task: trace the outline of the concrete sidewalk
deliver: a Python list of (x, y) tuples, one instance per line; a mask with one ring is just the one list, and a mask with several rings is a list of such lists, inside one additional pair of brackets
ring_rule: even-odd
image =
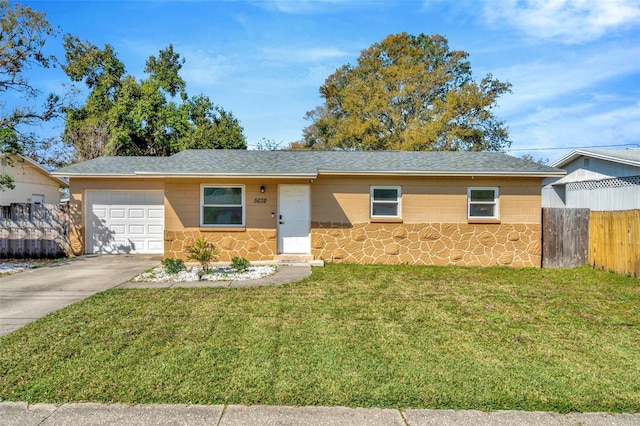
[(640, 424), (640, 414), (575, 413), (565, 414), (546, 412), (499, 411), (489, 413), (472, 410), (381, 409), (376, 408), (249, 406), (227, 405), (136, 405), (81, 403), (28, 405), (23, 402), (0, 402), (0, 421), (3, 426), (58, 425), (210, 425), (226, 426), (237, 425), (274, 426), (303, 425), (307, 426), (320, 425), (334, 426), (359, 425), (421, 426), (432, 425), (520, 425), (553, 426), (567, 425), (596, 426), (614, 425), (619, 426), (636, 426)]

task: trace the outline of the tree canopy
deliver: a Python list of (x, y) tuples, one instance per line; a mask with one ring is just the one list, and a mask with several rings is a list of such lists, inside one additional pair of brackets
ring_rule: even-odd
[(158, 56), (149, 56), (144, 71), (148, 77), (139, 81), (126, 73), (125, 66), (118, 58), (112, 46), (106, 44), (102, 50), (89, 42), (67, 34), (65, 38), (66, 64), (62, 67), (73, 82), (83, 82), (90, 91), (84, 106), (66, 108), (66, 123), (63, 140), (74, 147), (77, 160), (85, 160), (104, 155), (141, 156), (167, 156), (185, 149), (217, 148), (222, 149), (246, 149), (246, 140), (239, 122), (231, 113), (216, 105), (205, 95), (189, 97), (186, 91), (186, 83), (179, 74), (184, 61), (171, 45), (159, 52)]
[[(25, 77), (25, 72), (34, 67), (43, 67), (48, 68), (54, 65), (55, 57), (44, 54), (44, 46), (54, 30), (45, 17), (44, 13), (37, 12), (28, 7), (16, 3), (12, 4), (5, 0), (0, 0), (0, 149), (3, 154), (24, 155), (26, 145), (33, 145), (38, 142), (36, 134), (29, 131), (30, 127), (55, 118), (60, 111), (60, 98), (53, 94), (49, 95), (42, 106), (36, 107), (39, 92)], [(7, 175), (1, 175), (0, 180), (0, 190), (13, 189), (13, 179)], [(8, 95), (11, 91), (21, 98), (20, 105), (5, 105)]]
[(511, 84), (498, 81), (488, 74), (478, 82), (473, 78), (467, 52), (450, 50), (447, 39), (439, 35), (430, 36), (422, 34), (416, 36), (403, 33), (392, 35), (362, 51), (355, 66), (344, 65), (327, 78), (320, 91), (325, 104), (306, 114), (312, 124), (303, 130), (305, 148), (360, 150), (461, 150), (465, 151), (502, 150), (510, 146), (507, 128), (492, 112), (499, 97), (510, 91)]

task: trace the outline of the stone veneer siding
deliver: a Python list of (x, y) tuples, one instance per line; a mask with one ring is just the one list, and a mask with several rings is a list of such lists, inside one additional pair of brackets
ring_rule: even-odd
[(165, 230), (165, 250), (164, 257), (169, 258), (179, 258), (185, 260), (187, 256), (186, 248), (193, 244), (195, 240), (204, 237), (220, 250), (219, 261), (230, 261), (234, 256), (243, 257), (250, 261), (271, 261), (277, 254), (277, 237), (276, 230), (270, 229), (252, 229), (244, 231), (232, 231), (234, 232), (202, 230), (169, 231)]
[(363, 223), (359, 224), (312, 223), (312, 255), (317, 259), (333, 262), (396, 264), (452, 265), (475, 266), (493, 266), (497, 265), (541, 267), (541, 226), (537, 224), (463, 224), (459, 223), (405, 224)]
[[(311, 233), (311, 253), (315, 258), (331, 262), (374, 264), (409, 264), (440, 265), (541, 267), (541, 226), (536, 224), (462, 224), (456, 223), (406, 224), (365, 223), (359, 224), (313, 223)], [(186, 259), (186, 248), (199, 238), (204, 237), (220, 249), (220, 261), (229, 261), (235, 256), (244, 257), (251, 261), (270, 261), (277, 255), (277, 235), (274, 229), (253, 229), (237, 232), (199, 230), (165, 231), (165, 256)]]

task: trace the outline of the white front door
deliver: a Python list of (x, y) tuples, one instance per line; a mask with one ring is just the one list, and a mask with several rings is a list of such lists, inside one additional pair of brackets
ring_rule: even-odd
[(309, 185), (278, 185), (278, 249), (280, 254), (310, 254), (310, 189)]

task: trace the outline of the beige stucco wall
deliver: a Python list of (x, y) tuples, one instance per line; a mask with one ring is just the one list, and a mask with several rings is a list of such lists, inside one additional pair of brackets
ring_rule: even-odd
[(11, 167), (5, 158), (0, 158), (0, 175), (6, 174), (12, 177), (14, 181), (15, 188), (0, 191), (0, 205), (9, 205), (13, 203), (27, 203), (32, 202), (32, 196), (35, 194), (44, 196), (44, 203), (51, 204), (56, 204), (60, 202), (60, 182), (51, 178), (26, 161), (15, 160)]
[[(537, 266), (541, 265), (541, 178), (431, 178), (415, 177), (397, 178), (323, 176), (311, 181), (307, 179), (187, 179), (102, 181), (98, 180), (72, 180), (71, 205), (76, 212), (74, 223), (79, 223), (78, 212), (85, 189), (165, 189), (165, 257), (185, 258), (185, 248), (203, 235), (221, 250), (220, 260), (227, 261), (237, 255), (253, 261), (270, 260), (277, 254), (277, 184), (311, 184), (311, 253), (315, 258), (338, 262), (437, 264)], [(245, 185), (245, 228), (209, 228), (200, 226), (200, 188), (202, 184)], [(402, 220), (396, 223), (375, 223), (369, 219), (369, 189), (371, 185), (389, 186), (398, 185), (402, 187)], [(499, 205), (500, 221), (491, 223), (468, 223), (467, 218), (467, 189), (471, 187), (498, 186), (500, 193)], [(81, 242), (83, 227), (79, 225), (74, 238)], [(265, 193), (259, 193), (262, 185), (266, 188)], [(265, 203), (253, 201), (264, 198)]]
[[(541, 266), (541, 204), (540, 179), (513, 178), (509, 179), (483, 178), (421, 178), (325, 177), (317, 180), (312, 187), (312, 254), (317, 258), (334, 262), (429, 264), (440, 265), (452, 264), (474, 266), (508, 265), (515, 266)], [(371, 185), (380, 186), (402, 186), (402, 220), (395, 223), (377, 223), (369, 218), (369, 189)], [(499, 187), (499, 221), (489, 221), (485, 223), (470, 223), (467, 219), (467, 187)]]
[[(309, 180), (295, 179), (280, 180), (256, 178), (252, 179), (167, 179), (165, 187), (165, 256), (186, 259), (185, 249), (197, 239), (203, 237), (212, 242), (220, 249), (220, 261), (230, 261), (234, 256), (244, 257), (251, 261), (272, 260), (277, 253), (277, 201), (278, 183), (309, 184)], [(202, 185), (245, 185), (245, 228), (222, 228), (200, 227), (200, 189)], [(260, 192), (260, 186), (265, 186), (265, 193)]]
[(369, 222), (369, 186), (402, 186), (402, 223), (467, 223), (467, 187), (499, 187), (500, 199), (500, 220), (504, 223), (541, 223), (541, 198), (540, 179), (512, 178), (508, 179), (484, 178), (394, 178), (354, 177), (350, 178), (338, 177), (321, 177), (312, 184), (312, 221), (317, 222), (349, 223), (353, 224)]
[(90, 179), (70, 178), (69, 197), (70, 233), (70, 244), (72, 255), (78, 255), (85, 254), (85, 208), (84, 201), (86, 190), (106, 190), (110, 191), (125, 190), (164, 190), (164, 181), (160, 179)]

